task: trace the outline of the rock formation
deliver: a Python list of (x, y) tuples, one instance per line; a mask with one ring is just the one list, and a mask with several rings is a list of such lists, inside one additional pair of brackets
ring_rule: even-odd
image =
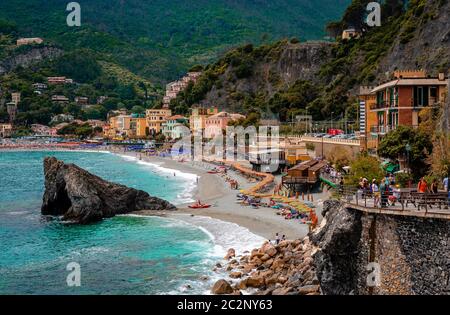
[(222, 270), (229, 272), (230, 283), (235, 290), (255, 290), (256, 294), (285, 295), (312, 295), (316, 294), (333, 295), (383, 295), (387, 294), (400, 295), (450, 295), (450, 241), (450, 221), (443, 219), (430, 219), (397, 215), (363, 213), (336, 200), (326, 200), (324, 204), (323, 211), (324, 219), (319, 227), (302, 240), (284, 241), (275, 246), (268, 243), (244, 256), (227, 255), (228, 263)]
[[(229, 262), (226, 271), (230, 272), (230, 278), (235, 279), (232, 283), (235, 290), (233, 294), (242, 290), (256, 290), (256, 294), (265, 295), (316, 295), (320, 294), (320, 288), (311, 256), (315, 250), (308, 238), (302, 240), (288, 241), (283, 241), (278, 245), (275, 246), (267, 242), (261, 248), (253, 250), (250, 254), (238, 257), (238, 259), (233, 259), (233, 257), (228, 257)], [(212, 293), (216, 293), (214, 289)]]
[(66, 164), (53, 157), (44, 159), (45, 189), (41, 211), (43, 215), (62, 215), (64, 220), (69, 220), (81, 224), (85, 224), (101, 220), (103, 218), (113, 217), (118, 214), (124, 214), (141, 210), (175, 210), (176, 207), (164, 200), (151, 196), (146, 192), (106, 181), (88, 172), (73, 164)]
[[(450, 277), (450, 221), (443, 219), (430, 219), (398, 215), (376, 214), (368, 214), (348, 207), (340, 202), (331, 200), (324, 203), (325, 220), (321, 228), (309, 235), (310, 240), (318, 250), (313, 256), (315, 268), (323, 294), (332, 295), (342, 294), (373, 295), (448, 295), (450, 291), (449, 281)], [(379, 270), (373, 268), (375, 263)]]

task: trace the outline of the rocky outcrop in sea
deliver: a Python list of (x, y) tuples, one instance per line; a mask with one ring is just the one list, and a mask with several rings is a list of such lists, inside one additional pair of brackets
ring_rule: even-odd
[(153, 197), (146, 192), (106, 181), (73, 164), (67, 164), (52, 157), (46, 157), (44, 161), (45, 189), (41, 211), (43, 215), (48, 215), (63, 216), (63, 220), (81, 224), (87, 224), (120, 214), (125, 214), (142, 210), (176, 210), (175, 206), (168, 202), (159, 198)]

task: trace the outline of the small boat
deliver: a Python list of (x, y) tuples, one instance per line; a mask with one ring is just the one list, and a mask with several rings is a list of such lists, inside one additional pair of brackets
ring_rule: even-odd
[(209, 208), (212, 206), (207, 204), (198, 205), (200, 204), (196, 204), (188, 206), (189, 208), (194, 209), (202, 209)]
[(209, 171), (206, 173), (213, 174), (217, 174), (221, 172), (217, 171)]

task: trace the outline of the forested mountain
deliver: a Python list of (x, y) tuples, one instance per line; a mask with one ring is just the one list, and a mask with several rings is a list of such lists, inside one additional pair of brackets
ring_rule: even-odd
[(281, 38), (320, 39), (325, 35), (324, 28), (327, 22), (339, 18), (351, 0), (197, 0), (193, 1), (175, 0), (80, 0), (81, 10), (82, 26), (69, 28), (66, 24), (66, 0), (9, 0), (0, 2), (0, 18), (15, 23), (20, 35), (42, 37), (59, 45), (66, 50), (85, 48), (92, 50), (111, 62), (116, 63), (154, 82), (163, 82), (176, 78), (194, 64), (210, 62), (230, 47), (249, 42), (256, 44), (272, 42)]
[(361, 29), (361, 37), (343, 41), (339, 36), (343, 29), (359, 24), (365, 15), (366, 6), (371, 0), (353, 0), (341, 19), (328, 25), (333, 28), (338, 38), (337, 43), (299, 43), (294, 40), (285, 40), (271, 44), (258, 46), (246, 45), (230, 51), (216, 62), (207, 66), (202, 76), (196, 84), (190, 86), (173, 101), (172, 106), (177, 112), (186, 112), (193, 104), (216, 105), (223, 109), (247, 113), (253, 112), (268, 118), (279, 118), (283, 121), (289, 121), (293, 115), (310, 114), (316, 120), (329, 119), (333, 114), (335, 119), (345, 116), (352, 120), (356, 119), (358, 102), (355, 96), (360, 85), (375, 85), (386, 79), (386, 73), (398, 69), (424, 69), (431, 75), (448, 71), (450, 67), (450, 0), (386, 0), (382, 8), (382, 22), (380, 27)]

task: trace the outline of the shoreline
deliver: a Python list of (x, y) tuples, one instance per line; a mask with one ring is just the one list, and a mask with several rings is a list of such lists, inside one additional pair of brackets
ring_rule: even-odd
[[(215, 166), (206, 162), (180, 162), (167, 158), (142, 156), (142, 160), (166, 168), (192, 174), (199, 176), (198, 184), (193, 192), (195, 199), (212, 204), (212, 208), (202, 209), (189, 209), (187, 204), (177, 206), (177, 211), (173, 212), (163, 212), (166, 217), (175, 217), (180, 214), (184, 214), (210, 218), (236, 224), (247, 229), (252, 233), (262, 237), (267, 240), (273, 240), (276, 234), (285, 235), (289, 239), (300, 239), (304, 237), (308, 234), (309, 230), (308, 226), (299, 222), (298, 220), (286, 220), (282, 217), (277, 215), (275, 210), (267, 208), (254, 209), (250, 207), (242, 206), (236, 203), (236, 196), (240, 190), (232, 190), (228, 185), (223, 178), (216, 174), (208, 174), (207, 171), (215, 167)], [(246, 179), (236, 172), (229, 170), (227, 175), (238, 181), (242, 189), (247, 189), (256, 183), (249, 183)], [(152, 215), (152, 211), (141, 211), (135, 214)], [(130, 153), (124, 155), (136, 156)]]
[[(265, 208), (255, 209), (237, 204), (236, 199), (239, 190), (231, 190), (227, 182), (217, 174), (208, 174), (207, 171), (213, 169), (215, 166), (206, 162), (180, 162), (171, 159), (154, 156), (149, 157), (142, 154), (141, 161), (173, 171), (196, 175), (199, 181), (191, 192), (194, 199), (211, 204), (212, 208), (202, 209), (191, 209), (187, 206), (191, 203), (177, 205), (177, 211), (173, 212), (164, 211), (155, 213), (154, 211), (144, 211), (134, 212), (130, 214), (149, 216), (161, 216), (172, 217), (176, 219), (180, 219), (180, 214), (210, 218), (236, 224), (249, 230), (250, 232), (267, 240), (273, 240), (276, 234), (285, 235), (288, 240), (300, 239), (304, 237), (308, 234), (309, 230), (308, 226), (299, 222), (298, 220), (286, 220), (281, 216), (277, 215), (275, 209)], [(56, 149), (42, 147), (44, 148), (18, 148), (2, 150), (0, 147), (0, 152), (48, 151), (63, 152), (81, 152), (104, 153), (133, 157), (138, 163), (140, 154), (135, 152), (125, 152), (110, 150), (106, 148), (99, 150)], [(246, 178), (234, 171), (228, 171), (228, 175), (239, 182), (240, 189), (247, 189), (256, 184), (253, 182), (248, 182)], [(315, 212), (320, 212), (317, 208)]]

